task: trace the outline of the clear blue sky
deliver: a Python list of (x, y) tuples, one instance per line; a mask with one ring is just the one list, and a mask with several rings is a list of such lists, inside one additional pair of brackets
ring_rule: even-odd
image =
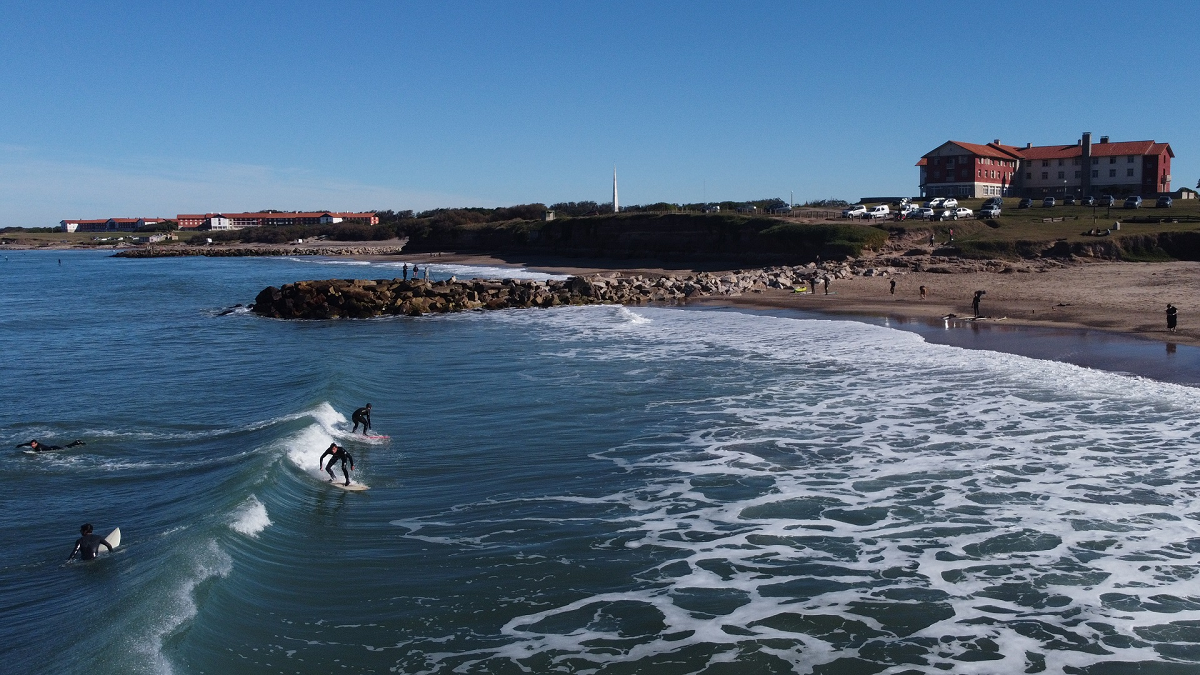
[(45, 226), (64, 218), (153, 215), (258, 209), (406, 209), (610, 198), (610, 174), (617, 164), (623, 204), (796, 196), (796, 200), (917, 193), (916, 159), (947, 139), (1045, 144), (1074, 142), (1084, 130), (1122, 140), (1170, 141), (1176, 153), (1173, 187), (1194, 186), (1200, 176), (1199, 3), (1189, 2), (635, 2), (117, 2), (55, 3), (0, 0), (0, 205), (0, 225)]

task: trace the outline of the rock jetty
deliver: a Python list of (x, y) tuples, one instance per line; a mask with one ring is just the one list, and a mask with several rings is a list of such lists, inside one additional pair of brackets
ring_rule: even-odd
[(284, 256), (343, 256), (366, 255), (392, 255), (401, 253), (404, 245), (388, 246), (312, 246), (287, 245), (282, 246), (232, 247), (183, 246), (149, 247), (122, 250), (114, 254), (114, 257), (137, 258), (177, 257), (196, 256), (221, 257)]
[(388, 315), (418, 316), (431, 313), (518, 308), (546, 308), (565, 305), (615, 304), (638, 305), (651, 303), (676, 304), (711, 296), (737, 296), (774, 289), (797, 289), (824, 281), (857, 277), (893, 277), (911, 272), (954, 273), (985, 272), (1002, 273), (1043, 271), (1054, 262), (1046, 262), (1036, 268), (994, 261), (974, 261), (955, 258), (933, 258), (918, 262), (901, 257), (847, 260), (720, 273), (704, 273), (680, 276), (622, 276), (615, 274), (572, 277), (566, 280), (536, 281), (507, 279), (503, 280), (434, 281), (393, 279), (304, 281), (264, 289), (255, 299), (252, 310), (263, 316), (292, 319), (365, 318)]

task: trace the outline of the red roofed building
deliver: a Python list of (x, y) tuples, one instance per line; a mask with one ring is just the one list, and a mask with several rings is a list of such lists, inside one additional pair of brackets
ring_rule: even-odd
[(107, 219), (77, 220), (66, 220), (60, 221), (59, 229), (64, 232), (101, 232), (124, 231), (135, 231), (146, 225), (153, 225), (164, 222), (167, 218), (109, 218)]
[(278, 226), (330, 224), (344, 222), (359, 222), (377, 226), (379, 221), (377, 215), (372, 212), (253, 212), (243, 213), (178, 214), (177, 219), (180, 229), (237, 229), (270, 225)]
[(924, 156), (919, 163), (922, 196), (956, 196), (979, 197), (1015, 195), (1033, 197), (1112, 194), (1152, 196), (1170, 191), (1172, 150), (1168, 144), (1152, 141), (1110, 142), (1106, 136), (1093, 145), (1090, 132), (1085, 132), (1076, 144), (1060, 146), (1005, 146), (997, 140), (986, 145), (949, 141)]

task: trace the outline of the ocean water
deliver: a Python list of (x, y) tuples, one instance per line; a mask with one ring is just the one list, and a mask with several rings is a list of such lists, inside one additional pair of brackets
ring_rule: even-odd
[[(0, 516), (7, 546), (0, 560), (0, 664), (12, 673), (1019, 673), (1200, 673), (1199, 389), (1051, 361), (927, 342), (920, 334), (861, 322), (738, 312), (608, 306), (327, 322), (277, 322), (229, 308), (274, 283), (333, 276), (392, 277), (394, 268), (282, 259), (114, 259), (92, 252), (6, 252), (0, 268), (0, 440), (8, 449)], [(334, 440), (350, 449), (367, 492), (348, 493), (323, 483), (316, 458)], [(124, 533), (120, 549), (93, 562), (64, 564), (82, 522)], [(381, 440), (367, 442), (348, 433), (348, 413), (369, 400)], [(29, 439), (87, 441), (85, 447), (32, 456), (10, 448)], [(433, 270), (465, 279), (472, 269)]]

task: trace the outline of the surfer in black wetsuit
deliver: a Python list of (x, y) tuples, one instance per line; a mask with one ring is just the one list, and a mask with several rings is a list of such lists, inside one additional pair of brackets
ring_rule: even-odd
[(40, 442), (35, 439), (28, 442), (15, 446), (18, 448), (25, 447), (29, 447), (35, 452), (40, 452), (60, 450), (66, 448), (71, 448), (86, 445), (82, 440), (76, 440), (64, 446), (51, 446)]
[(76, 554), (79, 554), (81, 560), (88, 561), (96, 558), (101, 545), (106, 546), (110, 552), (114, 549), (106, 540), (98, 535), (93, 534), (93, 526), (90, 524), (85, 524), (80, 528), (81, 536), (77, 541), (68, 561), (74, 558)]
[(363, 424), (363, 430), (362, 432), (365, 436), (371, 425), (370, 415), (372, 406), (369, 402), (362, 408), (356, 409), (352, 415), (353, 426), (352, 433), (357, 431), (359, 424)]
[(333, 482), (336, 478), (333, 470), (334, 464), (340, 460), (343, 474), (345, 478), (345, 485), (350, 485), (349, 475), (346, 465), (348, 461), (350, 465), (350, 470), (354, 470), (354, 461), (350, 454), (343, 448), (334, 443), (332, 443), (319, 460), (319, 467), (324, 463), (324, 459), (327, 455), (332, 457), (324, 469), (330, 474), (330, 482)]

